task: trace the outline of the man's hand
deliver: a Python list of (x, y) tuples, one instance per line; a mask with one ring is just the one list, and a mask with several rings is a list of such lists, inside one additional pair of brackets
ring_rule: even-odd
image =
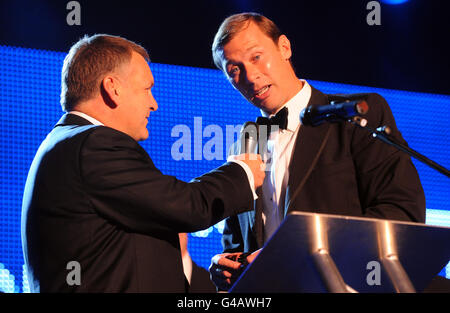
[[(240, 275), (245, 268), (247, 264), (243, 264), (237, 261), (242, 254), (242, 252), (238, 252), (236, 253), (228, 253), (218, 254), (213, 257), (211, 261), (211, 265), (209, 268), (211, 279), (215, 284), (220, 291), (228, 290), (234, 283)], [(257, 250), (251, 254), (246, 257), (246, 262), (251, 263), (258, 254), (260, 250)]]
[(254, 180), (254, 184), (255, 188), (256, 189), (261, 186), (262, 186), (265, 176), (265, 166), (259, 154), (240, 154), (242, 155), (235, 156), (235, 159), (239, 160), (247, 164), (247, 165), (250, 169), (252, 172)]

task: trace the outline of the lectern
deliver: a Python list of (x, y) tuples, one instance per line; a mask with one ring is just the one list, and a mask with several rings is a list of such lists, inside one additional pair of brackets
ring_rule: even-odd
[(255, 259), (247, 268), (229, 292), (246, 293), (311, 292), (421, 292), (450, 260), (450, 228), (433, 226), (417, 223), (401, 222), (388, 220), (299, 212), (289, 214)]

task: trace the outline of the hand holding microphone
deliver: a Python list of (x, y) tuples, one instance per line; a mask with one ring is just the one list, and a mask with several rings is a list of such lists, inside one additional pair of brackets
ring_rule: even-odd
[(239, 145), (240, 143), (239, 155), (235, 156), (234, 159), (245, 162), (252, 172), (253, 176), (255, 189), (259, 188), (263, 183), (265, 176), (265, 167), (260, 155), (258, 153), (258, 131), (257, 124), (253, 122), (246, 122), (241, 129)]

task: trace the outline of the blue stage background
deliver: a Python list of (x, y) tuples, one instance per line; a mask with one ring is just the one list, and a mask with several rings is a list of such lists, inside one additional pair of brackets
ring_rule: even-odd
[[(63, 113), (59, 104), (60, 82), (60, 71), (66, 53), (0, 46), (0, 175), (0, 292), (28, 292), (27, 279), (23, 272), (23, 259), (21, 247), (20, 224), (22, 194), (29, 166), (39, 145)], [(150, 138), (141, 144), (149, 153), (157, 167), (164, 173), (187, 181), (223, 163), (226, 156), (226, 124), (235, 127), (255, 118), (260, 112), (247, 103), (230, 85), (220, 71), (216, 70), (152, 63), (151, 68), (155, 77), (154, 95), (159, 103), (159, 110), (152, 114), (149, 124)], [(411, 147), (448, 168), (450, 164), (450, 117), (448, 113), (450, 108), (450, 96), (401, 91), (317, 81), (308, 81), (324, 93), (377, 92), (387, 99), (396, 118), (398, 127)], [(427, 204), (427, 224), (450, 226), (450, 182), (447, 178), (417, 161), (413, 160), (418, 170), (426, 194)], [(208, 229), (189, 235), (189, 250), (194, 261), (207, 268), (213, 255), (221, 251), (220, 240), (223, 222)], [(172, 151), (173, 147), (182, 142), (184, 144), (182, 154), (176, 149)], [(446, 276), (450, 278), (449, 265)], [(440, 275), (446, 275), (445, 267)], [(175, 160), (182, 155), (185, 159)]]

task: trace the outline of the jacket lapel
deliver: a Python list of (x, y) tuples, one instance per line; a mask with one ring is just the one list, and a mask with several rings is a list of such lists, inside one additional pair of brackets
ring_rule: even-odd
[[(289, 178), (286, 192), (285, 209), (285, 215), (289, 212), (296, 209), (302, 209), (294, 207), (295, 200), (307, 179), (311, 173), (316, 163), (319, 156), (325, 145), (329, 135), (330, 127), (330, 123), (325, 123), (316, 127), (301, 126), (296, 140), (289, 168)], [(318, 90), (311, 86), (312, 90), (311, 97), (308, 103), (308, 106), (315, 105), (323, 105), (328, 104), (328, 100), (327, 96)]]

